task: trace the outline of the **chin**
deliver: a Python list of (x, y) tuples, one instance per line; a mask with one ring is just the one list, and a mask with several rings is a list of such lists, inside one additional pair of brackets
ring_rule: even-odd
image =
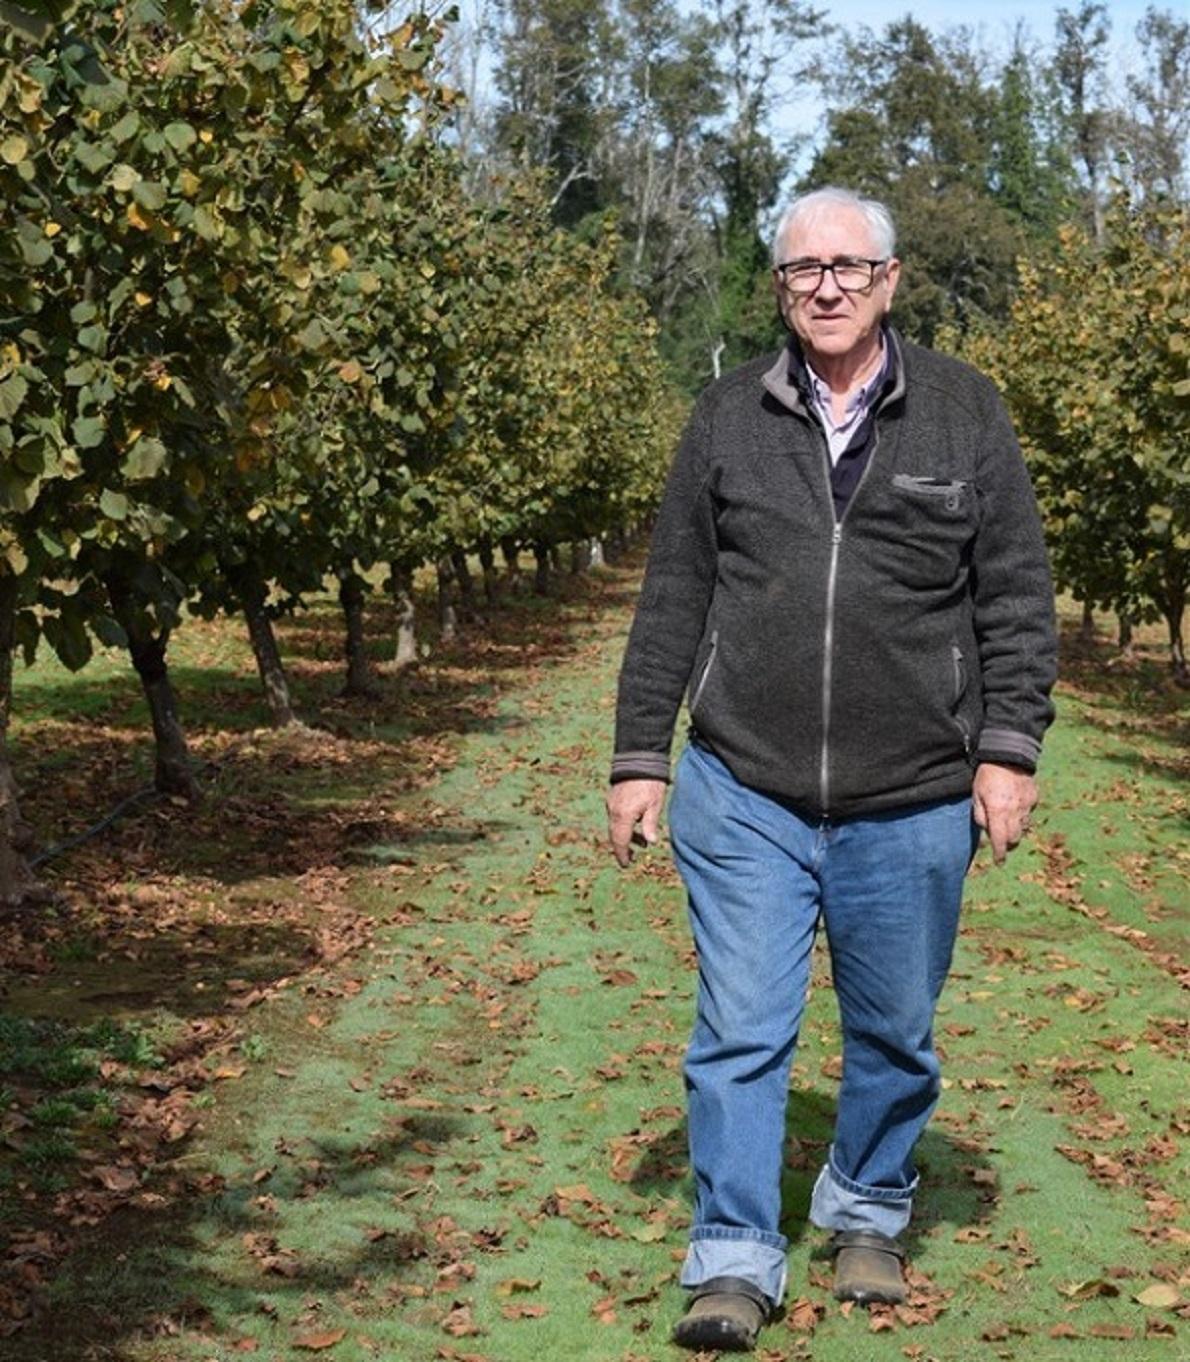
[(823, 353), (834, 354), (843, 354), (848, 352), (856, 345), (857, 337), (849, 331), (838, 331), (830, 330), (824, 333), (815, 334), (809, 339), (811, 347)]

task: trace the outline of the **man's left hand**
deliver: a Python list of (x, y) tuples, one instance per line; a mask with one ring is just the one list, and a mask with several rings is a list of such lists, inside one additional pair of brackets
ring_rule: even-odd
[(1034, 777), (1023, 769), (984, 761), (978, 766), (973, 783), (973, 814), (975, 821), (987, 834), (996, 864), (1003, 864), (1008, 853), (1021, 841), (1030, 824), (1030, 815), (1038, 800), (1037, 786)]

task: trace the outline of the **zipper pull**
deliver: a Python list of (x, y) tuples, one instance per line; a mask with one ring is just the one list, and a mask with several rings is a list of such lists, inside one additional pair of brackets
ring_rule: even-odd
[(837, 522), (833, 527), (832, 544), (837, 545), (841, 542), (842, 532), (842, 524)]

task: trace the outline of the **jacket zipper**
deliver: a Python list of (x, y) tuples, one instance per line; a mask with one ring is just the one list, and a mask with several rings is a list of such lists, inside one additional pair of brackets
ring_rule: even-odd
[(961, 649), (956, 645), (952, 645), (952, 660), (954, 675), (954, 720), (962, 738), (965, 756), (971, 757), (971, 735), (969, 726), (960, 711), (959, 707), (966, 689), (965, 660)]
[(692, 719), (708, 679), (716, 655), (718, 643), (718, 630), (712, 630), (709, 654), (691, 701), (688, 712)]
[[(834, 619), (838, 565), (843, 528), (847, 516), (867, 477), (877, 452), (880, 435), (874, 412), (872, 446), (862, 474), (840, 518), (834, 521), (826, 593), (822, 687), (822, 743), (820, 761), (820, 806), (823, 817), (829, 816), (830, 774), (829, 764), (833, 669)], [(820, 424), (819, 429), (823, 441), (824, 459), (823, 468), (827, 486), (828, 502), (833, 512), (833, 491), (830, 481), (829, 445)]]

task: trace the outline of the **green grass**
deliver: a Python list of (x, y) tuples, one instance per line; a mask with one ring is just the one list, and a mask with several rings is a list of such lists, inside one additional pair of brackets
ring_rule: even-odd
[[(57, 1357), (173, 1362), (314, 1356), (303, 1340), (339, 1362), (379, 1358), (668, 1362), (690, 1198), (679, 1066), (692, 1011), (693, 982), (680, 886), (660, 847), (619, 873), (601, 844), (602, 799), (615, 673), (629, 615), (610, 591), (534, 615), (555, 634), (521, 674), (475, 683), (493, 715), (455, 724), (443, 741), (454, 764), (424, 789), (407, 790), (387, 759), (246, 776), (242, 792), (290, 790), (303, 818), (342, 817), (358, 805), (366, 827), (320, 866), (340, 876), (347, 906), (376, 927), (367, 947), (296, 981), (253, 1011), (237, 1046), (247, 1071), (200, 1094), (201, 1128), (160, 1177), (167, 1208), (128, 1208), (84, 1238), (46, 1290), (42, 1325), (4, 1341), (11, 1362)], [(785, 1197), (792, 1302), (805, 1297), (822, 1308), (812, 1336), (778, 1322), (762, 1336), (763, 1362), (809, 1357), (826, 1362), (989, 1362), (1003, 1358), (1112, 1362), (1184, 1356), (1189, 1322), (1134, 1297), (1175, 1277), (1187, 1243), (1173, 1218), (1186, 1189), (1184, 996), (1165, 956), (1184, 947), (1186, 783), (1176, 740), (1177, 701), (1155, 671), (1144, 683), (1104, 673), (1091, 659), (1076, 667), (1045, 757), (1044, 802), (1033, 839), (1000, 870), (981, 859), (972, 878), (956, 962), (939, 1017), (947, 1089), (919, 1150), (924, 1180), (909, 1248), (940, 1309), (935, 1322), (872, 1333), (861, 1311), (846, 1318), (828, 1297), (821, 1237), (803, 1218), (833, 1117), (838, 1029), (829, 982), (820, 958), (792, 1083)], [(61, 1025), (47, 1032), (63, 1091), (47, 1099), (47, 1139), (69, 1138), (71, 1091), (85, 1090), (96, 1047)], [(235, 892), (302, 897), (311, 883), (274, 866)], [(32, 1022), (0, 1033), (32, 1065)], [(388, 734), (411, 730), (406, 712), (376, 724)]]

